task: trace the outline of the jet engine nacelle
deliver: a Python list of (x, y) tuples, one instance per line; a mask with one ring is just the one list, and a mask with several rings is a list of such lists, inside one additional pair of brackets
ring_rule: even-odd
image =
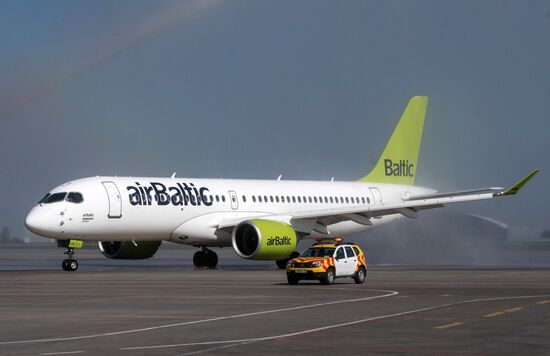
[(113, 259), (146, 259), (152, 257), (157, 251), (162, 241), (139, 241), (135, 242), (127, 241), (98, 241), (98, 247), (100, 251), (105, 257)]
[(296, 248), (297, 240), (296, 233), (291, 225), (283, 222), (269, 220), (255, 219), (240, 222), (233, 230), (232, 237), (232, 244), (235, 251), (241, 258), (260, 260), (280, 260), (289, 257)]

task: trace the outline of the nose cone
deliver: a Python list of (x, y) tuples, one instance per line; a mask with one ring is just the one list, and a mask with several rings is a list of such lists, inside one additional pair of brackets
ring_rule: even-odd
[(25, 220), (25, 225), (28, 230), (38, 235), (49, 237), (53, 237), (55, 234), (55, 228), (52, 223), (52, 221), (44, 211), (41, 211), (37, 206), (30, 211)]

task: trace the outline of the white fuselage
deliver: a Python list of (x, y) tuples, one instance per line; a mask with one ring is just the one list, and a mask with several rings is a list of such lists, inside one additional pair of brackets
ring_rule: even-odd
[[(83, 196), (82, 202), (71, 202), (66, 199), (52, 203), (44, 202), (35, 206), (27, 216), (26, 225), (32, 231), (40, 235), (55, 239), (77, 239), (81, 240), (124, 241), (164, 240), (193, 245), (216, 246), (231, 246), (231, 234), (217, 227), (219, 222), (230, 219), (276, 216), (285, 221), (298, 212), (362, 206), (367, 210), (377, 208), (391, 202), (400, 202), (404, 196), (430, 193), (434, 190), (412, 186), (362, 182), (331, 182), (307, 181), (206, 179), (175, 178), (92, 177), (68, 182), (53, 189), (49, 194), (77, 192)], [(328, 233), (313, 233), (307, 237), (349, 235), (400, 218), (400, 213), (372, 219), (372, 226), (349, 221), (338, 222), (327, 226)]]

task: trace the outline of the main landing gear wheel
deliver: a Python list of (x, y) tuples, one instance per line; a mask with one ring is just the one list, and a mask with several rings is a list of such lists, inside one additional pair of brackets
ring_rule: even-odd
[(193, 262), (195, 266), (199, 268), (206, 267), (212, 269), (216, 268), (218, 262), (218, 258), (217, 254), (213, 251), (204, 247), (201, 251), (196, 252), (193, 257)]
[(287, 264), (290, 260), (299, 256), (300, 254), (296, 251), (295, 251), (291, 253), (291, 254), (288, 258), (279, 260), (276, 260), (276, 264), (279, 269), (285, 269)]
[(69, 247), (66, 252), (63, 253), (67, 255), (68, 255), (68, 259), (63, 260), (62, 265), (62, 269), (65, 271), (76, 271), (78, 268), (78, 264), (77, 260), (73, 258), (74, 254), (74, 248)]

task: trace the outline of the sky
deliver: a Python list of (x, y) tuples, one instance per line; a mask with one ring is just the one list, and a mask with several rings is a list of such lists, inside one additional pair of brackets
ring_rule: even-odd
[(536, 167), (542, 172), (516, 197), (461, 205), (450, 209), (484, 215), (514, 225), (548, 226), (550, 127), (550, 1), (206, 1), (34, 1), (0, 1), (0, 195), (0, 226), (9, 226), (18, 237), (31, 235), (23, 229), (26, 213), (47, 191), (68, 180), (96, 175), (163, 176), (241, 178), (282, 179), (354, 180), (366, 174), (375, 163), (411, 95), (428, 95), (430, 99), (417, 173), (417, 184), (447, 191), (510, 185)]

